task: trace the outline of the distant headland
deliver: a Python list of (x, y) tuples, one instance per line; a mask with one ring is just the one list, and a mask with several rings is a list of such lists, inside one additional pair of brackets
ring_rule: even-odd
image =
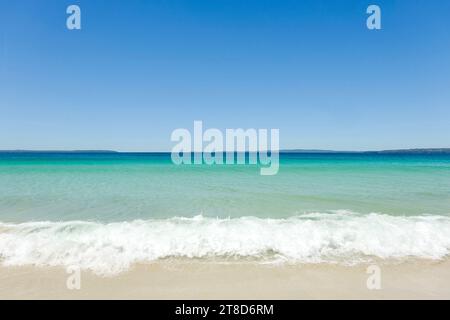
[(0, 150), (0, 153), (84, 153), (82, 154), (89, 153), (119, 153), (118, 151), (106, 150)]
[(290, 149), (280, 150), (280, 153), (368, 153), (391, 154), (450, 154), (450, 148), (417, 148), (413, 149), (395, 149), (391, 150), (369, 151), (339, 151), (335, 150), (301, 149), (295, 149), (289, 150)]

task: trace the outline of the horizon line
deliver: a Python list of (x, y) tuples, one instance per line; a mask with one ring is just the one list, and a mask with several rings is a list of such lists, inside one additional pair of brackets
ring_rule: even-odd
[[(441, 152), (450, 153), (450, 147), (436, 147), (434, 148), (410, 148), (370, 150), (340, 150), (318, 149), (301, 149), (297, 148), (293, 149), (281, 149), (277, 151), (280, 153), (359, 153), (382, 152), (400, 152), (404, 151), (413, 152)], [(62, 150), (56, 149), (7, 149), (1, 150), (0, 148), (0, 153), (74, 153), (169, 153), (173, 153), (170, 151), (123, 151), (100, 149), (74, 149), (70, 150), (66, 149)], [(255, 151), (245, 151), (245, 153), (254, 153), (272, 151), (270, 150), (259, 150)], [(229, 151), (224, 150), (220, 151), (216, 151), (216, 153), (239, 152), (237, 151)], [(197, 152), (189, 152), (193, 154)]]

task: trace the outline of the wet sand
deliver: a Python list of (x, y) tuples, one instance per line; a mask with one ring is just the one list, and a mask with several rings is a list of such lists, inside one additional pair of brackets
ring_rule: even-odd
[(228, 264), (178, 261), (165, 262), (136, 266), (129, 271), (112, 277), (102, 277), (87, 271), (80, 272), (81, 288), (69, 290), (67, 284), (69, 275), (63, 267), (0, 267), (0, 299), (450, 299), (450, 261), (414, 261), (397, 264), (380, 264), (380, 289), (368, 290), (367, 281), (371, 274), (366, 273), (368, 265), (363, 265), (351, 267), (326, 264), (313, 264), (297, 266), (282, 266), (247, 264)]

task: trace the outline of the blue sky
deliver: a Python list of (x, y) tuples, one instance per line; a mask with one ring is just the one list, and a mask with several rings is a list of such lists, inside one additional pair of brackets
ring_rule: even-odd
[[(132, 0), (126, 1), (0, 0), (0, 149), (110, 149), (128, 151), (162, 151), (171, 149), (170, 133), (177, 128), (192, 128), (194, 120), (202, 120), (206, 128), (280, 128), (280, 147), (355, 150), (425, 147), (450, 147), (450, 1), (445, 0), (297, 1), (275, 0)], [(366, 28), (366, 9), (369, 4), (378, 4), (382, 11), (382, 30), (372, 32)], [(71, 4), (80, 5), (82, 13), (82, 31), (66, 30), (66, 7)]]

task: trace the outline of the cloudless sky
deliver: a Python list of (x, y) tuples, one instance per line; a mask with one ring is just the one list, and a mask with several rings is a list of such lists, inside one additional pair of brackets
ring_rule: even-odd
[[(178, 127), (192, 129), (194, 120), (202, 120), (206, 128), (279, 128), (281, 148), (309, 148), (344, 150), (365, 150), (422, 147), (450, 147), (450, 0), (327, 0), (83, 0), (0, 0), (0, 149), (110, 149), (126, 151), (163, 151), (171, 149), (170, 133)], [(372, 31), (366, 28), (366, 10), (369, 4), (378, 4), (382, 11), (382, 30)], [(72, 4), (81, 6), (82, 30), (71, 31), (66, 28), (66, 7)]]

